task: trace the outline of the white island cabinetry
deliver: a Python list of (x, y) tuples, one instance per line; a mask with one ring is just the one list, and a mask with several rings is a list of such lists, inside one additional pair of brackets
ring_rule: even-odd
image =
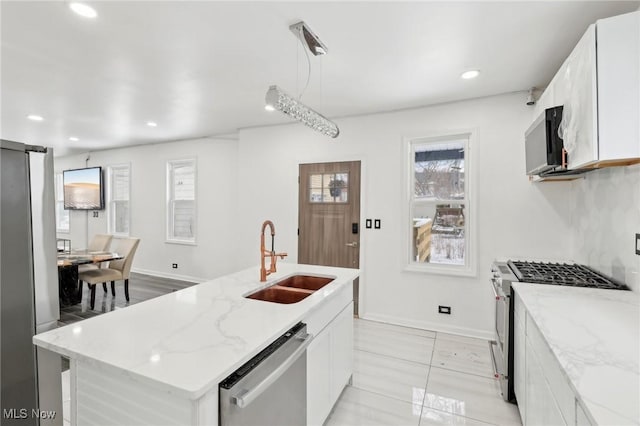
[[(352, 285), (360, 270), (282, 263), (266, 283), (259, 283), (259, 268), (252, 268), (75, 324), (34, 336), (34, 343), (42, 348), (70, 358), (71, 382), (71, 425), (142, 424), (183, 425), (218, 425), (218, 384), (298, 322), (305, 322), (313, 340), (307, 349), (308, 424), (322, 424), (352, 375), (353, 324), (352, 319)], [(281, 304), (249, 299), (244, 296), (293, 275), (308, 275), (335, 278), (331, 282), (297, 303)]]

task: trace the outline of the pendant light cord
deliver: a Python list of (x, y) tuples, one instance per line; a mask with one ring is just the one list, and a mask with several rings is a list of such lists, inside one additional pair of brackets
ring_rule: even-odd
[(301, 44), (306, 56), (308, 67), (308, 73), (306, 83), (300, 94), (298, 98), (299, 100), (301, 99), (309, 84), (310, 80), (311, 69), (311, 65), (309, 56), (308, 51), (303, 42), (301, 38), (299, 38)]

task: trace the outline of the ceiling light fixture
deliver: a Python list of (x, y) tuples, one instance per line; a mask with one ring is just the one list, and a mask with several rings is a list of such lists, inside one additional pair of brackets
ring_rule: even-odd
[(70, 142), (71, 141), (75, 142), (79, 141), (79, 138), (75, 137), (70, 137), (68, 138)]
[(33, 115), (28, 115), (27, 118), (33, 121), (43, 121), (43, 117), (42, 116), (31, 114)]
[(466, 79), (472, 79), (478, 77), (478, 76), (480, 73), (480, 71), (478, 70), (471, 70), (464, 72), (461, 76), (461, 78)]
[(272, 85), (268, 90), (265, 98), (266, 102), (265, 108), (270, 107), (278, 110), (301, 122), (311, 128), (330, 137), (335, 138), (339, 135), (339, 129), (337, 125), (319, 113), (308, 107), (298, 100), (290, 96), (283, 91), (276, 85)]
[(83, 17), (88, 18), (97, 18), (97, 11), (90, 6), (84, 3), (73, 2), (69, 4), (69, 8), (75, 13)]
[(305, 22), (301, 21), (297, 23), (290, 26), (289, 28), (300, 40), (315, 56), (327, 54), (328, 50), (326, 46), (310, 28)]
[[(291, 96), (286, 93), (276, 85), (271, 85), (266, 93), (265, 102), (266, 100), (265, 110), (270, 111), (278, 110), (302, 123), (307, 126), (325, 135), (335, 138), (339, 135), (339, 129), (337, 125), (319, 113), (304, 104), (300, 100), (309, 83), (311, 68), (311, 63), (306, 49), (305, 51), (307, 58), (309, 71), (306, 84), (300, 95), (297, 99)], [(302, 21), (290, 26), (289, 28), (299, 40), (303, 46), (316, 56), (327, 54), (328, 50), (326, 46), (310, 28)]]
[(155, 122), (151, 121), (147, 121), (146, 124), (147, 126), (152, 127), (156, 127), (159, 125)]

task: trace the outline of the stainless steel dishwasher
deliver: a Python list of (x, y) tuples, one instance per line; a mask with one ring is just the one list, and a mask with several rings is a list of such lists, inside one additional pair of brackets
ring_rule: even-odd
[(298, 426), (306, 424), (307, 409), (306, 404), (306, 349), (313, 337), (306, 332), (306, 324), (300, 322), (246, 363), (219, 384), (219, 424), (223, 426)]

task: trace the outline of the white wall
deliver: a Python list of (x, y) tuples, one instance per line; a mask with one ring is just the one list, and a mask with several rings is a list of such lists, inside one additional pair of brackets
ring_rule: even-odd
[[(297, 176), (299, 163), (354, 160), (363, 161), (361, 218), (382, 218), (382, 230), (363, 229), (361, 243), (361, 316), (419, 327), (493, 338), (494, 301), (489, 282), (489, 269), (493, 258), (528, 258), (571, 259), (571, 238), (569, 216), (570, 183), (530, 184), (525, 175), (524, 150), (524, 131), (531, 122), (531, 110), (525, 106), (525, 93), (516, 93), (397, 112), (371, 115), (337, 120), (342, 132), (337, 140), (331, 140), (297, 124), (241, 130), (238, 155), (238, 228), (238, 267), (257, 265), (260, 224), (266, 219), (274, 220), (276, 228), (276, 250), (290, 253), (286, 261), (295, 262), (297, 250)], [(406, 251), (404, 233), (407, 225), (403, 211), (403, 137), (445, 135), (470, 129), (475, 132), (475, 145), (470, 147), (471, 165), (475, 173), (475, 209), (472, 214), (477, 214), (477, 277), (464, 278), (403, 271)], [(453, 306), (451, 316), (436, 313), (438, 304)]]
[(593, 171), (586, 174), (584, 179), (574, 181), (572, 191), (572, 226), (574, 245), (575, 260), (627, 284), (635, 291), (640, 291), (640, 256), (635, 254), (635, 234), (640, 232), (640, 165), (617, 167)]
[[(85, 164), (87, 154), (55, 158), (55, 168), (57, 172), (67, 169), (89, 166), (106, 166), (127, 163), (131, 164), (131, 213), (130, 236), (142, 238), (134, 259), (133, 270), (181, 278), (198, 280), (209, 279), (233, 272), (236, 268), (234, 258), (236, 193), (237, 189), (237, 141), (205, 138), (196, 140), (149, 145), (95, 152), (90, 153), (90, 160)], [(166, 162), (170, 160), (197, 157), (197, 246), (166, 243)], [(58, 238), (71, 238), (73, 248), (87, 247), (87, 228), (89, 236), (107, 232), (107, 214), (104, 210), (99, 212), (99, 218), (93, 218), (91, 212), (81, 211), (71, 211), (70, 234), (59, 233)], [(178, 263), (179, 269), (171, 269), (171, 263)]]

